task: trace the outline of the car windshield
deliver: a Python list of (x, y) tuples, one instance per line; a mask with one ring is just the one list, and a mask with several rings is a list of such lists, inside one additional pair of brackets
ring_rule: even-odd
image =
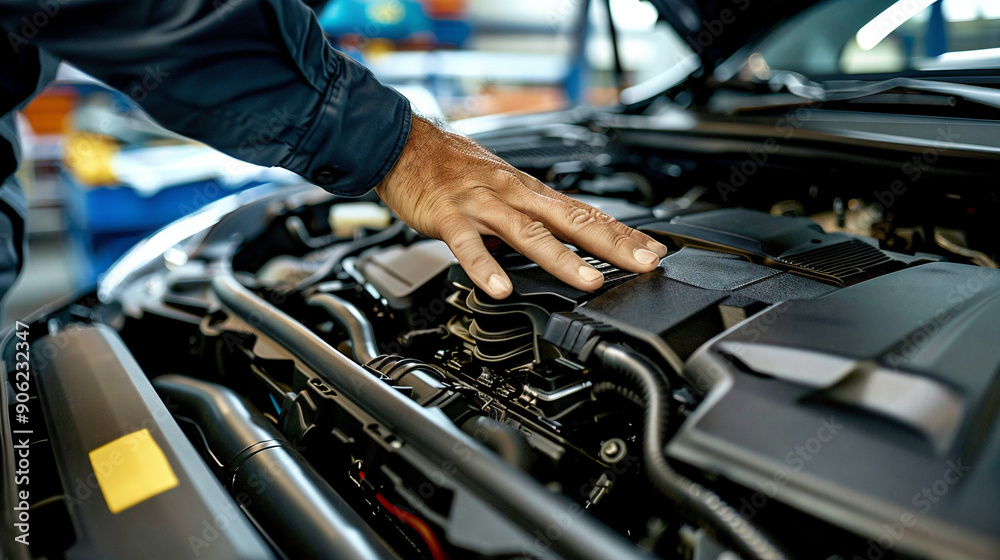
[(816, 5), (781, 25), (758, 45), (745, 67), (754, 79), (765, 79), (779, 70), (796, 72), (816, 80), (850, 77), (897, 75), (920, 76), (950, 74), (997, 74), (1000, 67), (1000, 0), (833, 0)]

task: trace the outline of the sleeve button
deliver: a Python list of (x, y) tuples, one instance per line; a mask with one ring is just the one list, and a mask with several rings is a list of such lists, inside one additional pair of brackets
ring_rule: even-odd
[(330, 168), (321, 168), (314, 173), (313, 178), (313, 182), (319, 185), (326, 185), (334, 183), (338, 177)]

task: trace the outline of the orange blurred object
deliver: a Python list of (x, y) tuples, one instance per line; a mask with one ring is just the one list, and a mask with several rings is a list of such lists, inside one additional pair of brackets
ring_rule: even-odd
[(454, 17), (464, 15), (466, 6), (466, 0), (424, 0), (423, 3), (428, 14), (431, 18)]
[(75, 89), (66, 87), (53, 87), (43, 91), (24, 108), (22, 112), (30, 124), (34, 133), (39, 135), (58, 134), (64, 133), (67, 129), (67, 118), (77, 105), (79, 95)]
[(567, 102), (565, 94), (560, 88), (551, 86), (537, 87), (528, 87), (507, 86), (488, 88), (449, 111), (448, 118), (453, 119), (501, 113), (519, 113), (552, 111), (566, 108)]

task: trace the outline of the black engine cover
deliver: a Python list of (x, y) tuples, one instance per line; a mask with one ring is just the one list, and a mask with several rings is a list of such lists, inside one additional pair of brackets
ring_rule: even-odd
[(711, 249), (741, 256), (748, 260), (841, 286), (851, 285), (901, 268), (920, 259), (896, 255), (901, 261), (880, 250), (873, 240), (867, 240), (839, 232), (826, 232), (809, 218), (779, 216), (743, 209), (722, 209), (676, 217), (668, 222), (649, 223), (643, 226), (643, 230), (655, 236), (668, 239), (677, 245)]
[(1000, 271), (955, 264), (929, 264), (886, 275), (812, 300), (790, 301), (771, 307), (697, 351), (684, 367), (684, 376), (695, 386), (710, 392), (668, 447), (668, 455), (728, 478), (762, 494), (869, 537), (878, 557), (890, 549), (948, 560), (1000, 558), (1000, 375)]
[(575, 310), (580, 313), (646, 342), (676, 369), (700, 346), (718, 334), (772, 304), (786, 300), (811, 299), (836, 291), (836, 287), (807, 278), (748, 261), (738, 256), (707, 250), (685, 247), (662, 260), (659, 268), (600, 294)]

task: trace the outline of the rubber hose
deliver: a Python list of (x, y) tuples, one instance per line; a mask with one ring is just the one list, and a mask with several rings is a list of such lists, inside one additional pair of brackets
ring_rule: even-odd
[(614, 393), (643, 408), (645, 407), (645, 401), (641, 396), (631, 389), (614, 382), (608, 381), (604, 381), (595, 384), (592, 388), (592, 394), (596, 398), (605, 393)]
[(198, 426), (209, 454), (225, 484), (254, 520), (286, 555), (297, 559), (390, 560), (396, 556), (385, 548), (377, 534), (313, 468), (271, 424), (245, 399), (227, 387), (179, 375), (163, 375), (152, 380), (157, 392), (175, 406), (175, 414), (188, 418)]
[(357, 307), (342, 299), (333, 295), (324, 293), (311, 296), (307, 299), (307, 304), (321, 307), (329, 313), (341, 327), (347, 331), (351, 344), (354, 361), (360, 364), (367, 364), (379, 355), (372, 325)]
[(641, 389), (646, 406), (643, 440), (644, 463), (649, 477), (657, 489), (679, 506), (681, 513), (692, 517), (703, 530), (748, 560), (787, 560), (787, 555), (765, 535), (715, 493), (678, 473), (670, 467), (663, 452), (669, 416), (669, 401), (671, 394), (669, 382), (659, 366), (643, 355), (619, 344), (601, 342), (595, 347), (594, 354), (605, 369), (621, 375)]
[(530, 471), (536, 458), (535, 454), (523, 437), (515, 428), (485, 416), (474, 416), (461, 425), (462, 430), (494, 451), (507, 463), (524, 471)]

